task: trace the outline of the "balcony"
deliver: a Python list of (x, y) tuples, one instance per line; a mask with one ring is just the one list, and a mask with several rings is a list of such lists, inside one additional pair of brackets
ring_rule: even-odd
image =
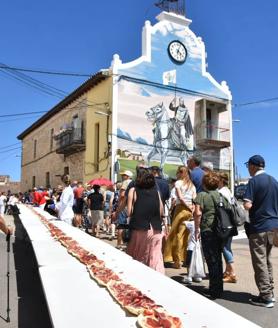
[(83, 135), (83, 129), (81, 128), (66, 128), (68, 129), (64, 129), (57, 134), (54, 138), (56, 141), (56, 153), (60, 154), (69, 155), (70, 155), (77, 152), (84, 151), (86, 147)]
[(220, 126), (216, 123), (212, 122), (208, 123), (209, 122), (202, 122), (202, 123), (196, 126), (195, 129), (195, 134), (196, 146), (203, 149), (218, 149), (225, 148), (230, 146), (230, 129), (228, 128), (228, 124), (224, 124)]

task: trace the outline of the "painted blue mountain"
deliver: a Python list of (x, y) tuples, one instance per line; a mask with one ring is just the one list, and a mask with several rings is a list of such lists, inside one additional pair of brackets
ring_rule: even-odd
[(151, 97), (151, 95), (145, 88), (141, 88), (141, 95), (145, 97)]
[(128, 133), (124, 131), (119, 128), (117, 130), (117, 136), (120, 138), (128, 140), (133, 141), (133, 140), (129, 133)]
[(148, 145), (148, 142), (143, 138), (139, 137), (134, 140), (134, 141), (140, 144), (143, 144)]

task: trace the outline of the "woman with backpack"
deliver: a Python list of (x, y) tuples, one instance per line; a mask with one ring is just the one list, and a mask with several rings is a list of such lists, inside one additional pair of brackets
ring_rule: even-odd
[[(222, 259), (223, 239), (218, 234), (215, 229), (216, 223), (216, 203), (220, 203), (220, 194), (217, 189), (219, 185), (219, 175), (215, 172), (209, 172), (204, 175), (202, 182), (204, 192), (203, 191), (197, 194), (195, 201), (195, 209), (194, 213), (195, 227), (195, 237), (197, 241), (201, 236), (203, 251), (208, 268), (209, 274), (209, 297), (212, 299), (221, 298), (223, 291), (223, 272)], [(223, 196), (222, 199), (224, 207), (229, 207), (228, 202)]]

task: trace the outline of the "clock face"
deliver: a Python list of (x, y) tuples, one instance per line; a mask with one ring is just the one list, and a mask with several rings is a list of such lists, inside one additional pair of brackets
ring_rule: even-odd
[(176, 40), (171, 42), (168, 47), (168, 51), (169, 55), (174, 62), (181, 64), (185, 62), (187, 55), (187, 51), (185, 47), (181, 42)]

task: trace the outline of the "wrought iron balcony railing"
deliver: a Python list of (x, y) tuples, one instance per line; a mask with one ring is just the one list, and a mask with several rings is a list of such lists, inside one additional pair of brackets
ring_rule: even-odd
[(222, 148), (229, 147), (230, 145), (230, 129), (224, 124), (221, 126), (213, 122), (203, 122), (201, 123), (195, 127), (195, 135), (196, 145), (202, 148)]
[(69, 155), (77, 152), (85, 150), (86, 146), (85, 147), (85, 142), (83, 134), (83, 129), (81, 128), (68, 128), (63, 130), (53, 138), (56, 140), (56, 153), (61, 154)]

